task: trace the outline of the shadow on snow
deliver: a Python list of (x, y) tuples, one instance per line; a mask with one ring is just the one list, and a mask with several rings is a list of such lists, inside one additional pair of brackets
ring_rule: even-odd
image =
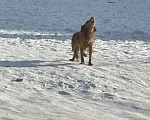
[[(32, 61), (0, 61), (0, 67), (37, 67), (44, 66), (42, 67), (46, 66), (55, 67), (62, 66), (71, 65), (74, 63), (69, 63), (69, 61), (68, 59), (68, 63), (63, 62), (61, 62), (65, 60), (48, 61), (34, 60), (30, 60)], [(66, 59), (65, 61), (67, 61)]]

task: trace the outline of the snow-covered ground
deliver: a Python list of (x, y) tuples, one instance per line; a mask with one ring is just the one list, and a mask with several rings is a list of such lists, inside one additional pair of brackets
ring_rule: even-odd
[[(29, 119), (34, 120), (53, 120), (57, 119), (66, 120), (107, 120), (121, 120), (125, 119), (144, 120), (148, 120), (150, 111), (150, 83), (149, 79), (150, 75), (150, 43), (139, 41), (134, 42), (124, 41), (108, 41), (96, 40), (95, 43), (93, 57), (94, 55), (93, 61), (95, 65), (91, 67), (87, 65), (81, 65), (77, 62), (71, 62), (67, 60), (72, 57), (70, 40), (65, 41), (50, 39), (42, 39), (38, 40), (30, 39), (22, 41), (22, 39), (18, 38), (13, 39), (7, 38), (1, 38), (0, 42), (1, 46), (0, 77), (1, 81), (0, 88), (0, 103), (0, 118), (6, 120), (12, 119), (15, 120)], [(17, 79), (23, 79), (23, 82), (16, 82)]]
[[(46, 0), (28, 0), (24, 1), (14, 0), (0, 0), (0, 120), (149, 120), (150, 118), (150, 32), (150, 0), (114, 0), (110, 1), (102, 0), (95, 0), (91, 1), (77, 0), (50, 1)], [(73, 33), (79, 31), (81, 25), (93, 15), (96, 20), (96, 26), (99, 31), (95, 36), (93, 56), (93, 60), (94, 66), (87, 66), (88, 58), (86, 58), (86, 65), (82, 65), (78, 62), (71, 62), (68, 60), (72, 57), (71, 44), (71, 37)], [(22, 80), (20, 82), (16, 80)]]

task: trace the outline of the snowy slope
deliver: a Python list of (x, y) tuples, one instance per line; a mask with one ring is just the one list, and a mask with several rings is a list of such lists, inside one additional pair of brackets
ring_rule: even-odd
[[(18, 0), (0, 0), (0, 120), (149, 120), (150, 118), (150, 39), (149, 41), (150, 35), (150, 1), (148, 0), (91, 0), (93, 1), (85, 0), (65, 0), (61, 1), (55, 0), (26, 0), (22, 1)], [(80, 62), (70, 62), (69, 60), (73, 54), (71, 50), (71, 38), (73, 33), (79, 31), (82, 24), (92, 16), (95, 18), (98, 31), (94, 39), (93, 54), (93, 62), (94, 66), (87, 66), (88, 58), (86, 58), (86, 65), (81, 65)]]
[[(95, 41), (93, 57), (94, 66), (92, 67), (85, 65), (81, 65), (77, 62), (71, 62), (67, 60), (72, 57), (71, 46), (70, 40), (65, 41), (50, 39), (42, 39), (38, 40), (32, 39), (28, 39), (23, 41), (20, 39), (0, 38), (1, 49), (0, 74), (1, 83), (0, 86), (0, 103), (0, 119), (27, 120), (53, 120), (57, 119), (66, 120), (77, 120), (75, 119), (84, 120), (124, 120), (128, 119), (141, 120), (148, 120), (150, 111), (150, 83), (149, 79), (150, 73), (150, 43), (139, 41), (132, 42), (127, 41), (123, 42), (121, 41), (107, 41), (97, 40)], [(23, 82), (16, 82), (17, 79), (23, 79)]]

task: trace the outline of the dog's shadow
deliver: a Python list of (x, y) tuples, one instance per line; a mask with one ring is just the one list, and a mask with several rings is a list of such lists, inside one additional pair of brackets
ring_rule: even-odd
[(43, 67), (41, 66), (45, 67), (44, 66), (54, 67), (63, 66), (71, 65), (74, 63), (70, 63), (68, 59), (68, 63), (67, 61), (66, 63), (67, 60), (63, 60), (49, 61), (35, 60), (30, 60), (32, 61), (25, 60), (27, 61), (0, 61), (0, 67), (19, 67), (17, 68), (26, 67), (41, 67), (39, 66)]

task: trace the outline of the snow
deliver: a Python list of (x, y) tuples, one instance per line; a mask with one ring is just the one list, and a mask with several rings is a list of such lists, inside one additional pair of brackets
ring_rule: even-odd
[[(0, 120), (78, 120), (150, 120), (150, 46), (149, 35), (150, 31), (149, 19), (150, 5), (148, 0), (140, 0), (135, 2), (134, 0), (127, 1), (119, 0), (107, 1), (103, 0), (83, 1), (76, 0), (76, 1), (69, 0), (59, 1), (49, 0), (25, 1), (14, 0), (12, 1), (7, 0), (3, 1), (0, 1), (0, 45), (0, 116)], [(71, 37), (73, 33), (79, 31), (81, 25), (93, 15), (96, 21), (96, 26), (99, 31), (95, 36), (93, 50), (93, 59), (94, 66), (88, 66), (88, 56), (85, 60), (86, 64), (82, 65), (78, 62), (73, 62), (69, 61), (73, 54), (71, 50)], [(16, 81), (21, 79), (24, 81)]]

